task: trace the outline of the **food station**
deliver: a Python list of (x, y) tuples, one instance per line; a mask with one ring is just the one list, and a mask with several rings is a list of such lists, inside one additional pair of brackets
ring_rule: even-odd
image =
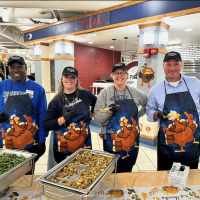
[[(71, 155), (51, 169), (41, 175), (34, 175), (35, 157), (38, 155), (21, 150), (11, 149), (0, 149), (0, 200), (109, 200), (111, 199), (124, 200), (191, 200), (200, 199), (200, 169), (191, 169), (187, 171), (179, 166), (172, 167), (171, 171), (153, 171), (149, 170), (127, 173), (116, 173), (117, 163), (120, 156), (117, 153), (113, 154), (100, 150), (80, 149)], [(59, 46), (67, 46), (74, 51), (74, 41), (64, 38), (71, 34), (78, 35), (82, 33), (81, 31), (89, 32), (93, 29), (98, 32), (103, 27), (109, 29), (120, 26), (124, 23), (131, 24), (139, 24), (140, 34), (140, 41), (138, 51), (138, 65), (128, 69), (129, 76), (127, 82), (131, 86), (139, 89), (148, 94), (152, 86), (156, 84), (164, 78), (161, 74), (162, 62), (166, 49), (166, 43), (150, 43), (142, 44), (146, 29), (150, 30), (150, 35), (154, 34), (157, 41), (160, 37), (160, 32), (168, 32), (169, 25), (160, 21), (163, 18), (180, 16), (194, 13), (194, 9), (200, 9), (200, 3), (193, 1), (190, 4), (183, 2), (181, 6), (175, 2), (176, 6), (171, 6), (172, 2), (164, 1), (152, 1), (136, 3), (132, 2), (126, 6), (111, 9), (105, 16), (109, 16), (106, 21), (101, 22), (98, 16), (98, 26), (92, 27), (88, 27), (84, 30), (80, 29), (77, 30), (76, 24), (83, 18), (82, 23), (83, 27), (92, 22), (90, 19), (94, 19), (100, 13), (89, 14), (77, 20), (67, 21), (53, 25), (24, 32), (26, 45), (33, 45), (35, 49), (39, 49), (40, 54), (35, 54), (36, 76), (36, 80), (39, 84), (43, 85), (46, 90), (50, 91), (49, 86), (47, 83), (46, 74), (50, 74), (48, 62), (51, 60), (49, 56), (48, 51), (52, 50), (52, 58), (55, 62), (54, 70), (55, 76), (53, 80), (55, 89), (62, 70), (65, 65), (74, 65), (75, 54), (71, 52), (54, 52), (54, 47)], [(157, 122), (153, 123), (148, 122), (145, 115), (140, 120), (140, 143), (147, 144), (153, 146), (156, 144), (157, 135), (159, 127)], [(100, 76), (100, 80), (93, 81), (90, 85), (94, 94), (98, 95), (101, 89), (113, 84), (112, 76)], [(139, 13), (135, 12), (136, 16), (129, 15), (134, 6), (143, 11)], [(46, 95), (53, 96), (56, 94), (50, 92)], [(158, 2), (159, 5), (153, 9), (155, 5), (154, 2)], [(150, 23), (157, 15), (156, 21)], [(51, 40), (51, 44), (43, 43)], [(165, 11), (159, 11), (161, 6)], [(31, 39), (26, 36), (31, 33)], [(184, 187), (180, 183), (184, 182)], [(41, 68), (46, 70), (39, 71)], [(120, 18), (121, 15), (126, 18)], [(123, 14), (127, 12), (127, 16)], [(57, 29), (54, 27), (61, 27)]]

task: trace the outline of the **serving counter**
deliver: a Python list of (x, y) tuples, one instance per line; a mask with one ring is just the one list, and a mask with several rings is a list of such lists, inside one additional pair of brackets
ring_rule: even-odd
[[(117, 174), (115, 182), (115, 188), (112, 188), (114, 180), (114, 174), (109, 177), (93, 198), (95, 200), (107, 200), (111, 199), (116, 200), (153, 200), (164, 200), (162, 199), (171, 200), (191, 200), (200, 199), (200, 169), (196, 170), (190, 170), (189, 176), (185, 190), (181, 191), (177, 188), (168, 186), (168, 171), (152, 172), (139, 172), (125, 173)], [(42, 191), (42, 188), (40, 187), (34, 182), (31, 188), (13, 188), (8, 191), (0, 196), (0, 200), (51, 200), (47, 197), (45, 197)], [(30, 180), (32, 176), (27, 176), (23, 176), (11, 185), (14, 186), (26, 186)], [(35, 175), (33, 180), (35, 180), (40, 176)]]

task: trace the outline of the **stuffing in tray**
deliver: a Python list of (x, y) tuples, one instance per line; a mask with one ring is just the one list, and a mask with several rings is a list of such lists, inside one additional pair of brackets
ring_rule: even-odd
[[(106, 157), (102, 156), (99, 154), (92, 155), (89, 151), (85, 151), (81, 154), (77, 155), (74, 163), (71, 163), (65, 166), (62, 172), (56, 177), (51, 180), (53, 182), (57, 183), (60, 181), (65, 182), (67, 186), (79, 189), (85, 189), (89, 187), (104, 170), (109, 164), (113, 159), (112, 157)], [(68, 178), (74, 174), (74, 173), (80, 175), (80, 177), (71, 182), (64, 178)], [(81, 164), (85, 165), (89, 167), (91, 168), (89, 169), (85, 169), (81, 170), (76, 168)]]

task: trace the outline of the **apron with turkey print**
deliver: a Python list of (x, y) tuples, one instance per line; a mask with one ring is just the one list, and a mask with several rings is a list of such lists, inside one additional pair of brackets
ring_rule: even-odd
[[(165, 88), (166, 97), (165, 98), (164, 108), (163, 111), (169, 112), (169, 120), (166, 122), (160, 122), (160, 130), (158, 136), (158, 140), (160, 145), (158, 147), (158, 155), (167, 160), (178, 162), (192, 162), (197, 160), (199, 156), (199, 116), (193, 99), (190, 93), (187, 84), (183, 78), (188, 91), (169, 94), (167, 94), (166, 87)], [(164, 84), (165, 86), (165, 81)]]
[[(115, 104), (121, 105), (118, 111), (114, 112), (107, 126), (107, 151), (112, 153), (119, 154), (120, 154), (120, 157), (118, 161), (117, 165), (119, 168), (124, 166), (127, 165), (134, 165), (136, 161), (138, 153), (139, 147), (139, 137), (140, 131), (139, 133), (138, 112), (138, 108), (128, 88), (127, 86), (125, 89), (127, 88), (132, 98), (132, 99), (115, 100)], [(124, 92), (124, 98), (125, 96), (125, 90)], [(116, 90), (115, 88), (115, 92), (117, 92)], [(115, 97), (115, 93), (114, 96)]]
[(54, 156), (57, 163), (61, 162), (63, 160), (68, 156), (75, 152), (80, 148), (87, 148), (91, 149), (91, 135), (89, 127), (90, 116), (90, 112), (89, 111), (84, 104), (81, 99), (78, 99), (79, 103), (75, 103), (74, 108), (75, 110), (74, 115), (72, 120), (68, 121), (65, 122), (65, 126), (62, 126), (58, 131), (57, 129), (54, 133)]
[[(1, 124), (0, 147), (0, 148), (15, 149), (26, 150), (30, 152), (34, 152), (34, 145), (37, 145), (38, 143), (39, 138), (38, 133), (38, 124), (37, 115), (35, 111), (31, 100), (29, 94), (10, 96), (10, 93), (12, 85), (12, 81), (11, 80), (9, 93), (4, 110), (6, 120), (5, 122)], [(26, 87), (26, 81), (25, 83), (25, 89)]]

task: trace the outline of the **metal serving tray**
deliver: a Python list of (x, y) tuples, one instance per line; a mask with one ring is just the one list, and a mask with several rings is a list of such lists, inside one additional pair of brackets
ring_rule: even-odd
[[(105, 173), (102, 178), (93, 188), (87, 195), (82, 193), (80, 193), (76, 191), (69, 190), (61, 188), (58, 186), (56, 186), (41, 182), (42, 181), (37, 180), (37, 183), (41, 185), (42, 187), (43, 193), (45, 196), (55, 200), (92, 200), (95, 196), (96, 194), (107, 179), (111, 174), (112, 172), (110, 173)], [(110, 168), (114, 170), (114, 166)]]
[[(115, 154), (108, 153), (103, 151), (83, 149), (79, 149), (79, 150), (70, 156), (60, 163), (50, 170), (45, 174), (37, 179), (35, 182), (36, 182), (47, 187), (48, 188), (54, 188), (50, 190), (58, 191), (57, 192), (57, 194), (61, 194), (59, 190), (63, 190), (63, 188), (65, 192), (65, 196), (70, 193), (74, 193), (85, 195), (89, 194), (93, 189), (94, 187), (98, 185), (98, 190), (101, 186), (100, 182), (104, 182), (112, 173), (115, 168), (115, 165), (120, 156)], [(88, 188), (84, 189), (79, 189), (67, 186), (65, 183), (57, 183), (50, 181), (51, 179), (56, 177), (63, 169), (66, 165), (74, 161), (75, 161), (75, 159), (78, 154), (82, 154), (85, 151), (90, 151), (93, 155), (97, 153), (101, 155), (101, 156), (112, 157), (113, 159), (111, 162), (99, 176)]]
[(15, 149), (6, 149), (0, 148), (0, 155), (4, 154), (8, 154), (10, 153), (15, 154), (18, 156), (23, 155), (26, 159), (21, 163), (15, 167), (4, 173), (5, 174), (0, 175), (0, 192), (1, 192), (8, 188), (11, 184), (17, 180), (22, 176), (31, 170), (33, 166), (33, 164), (34, 158), (38, 155), (36, 154), (27, 152), (27, 151)]

